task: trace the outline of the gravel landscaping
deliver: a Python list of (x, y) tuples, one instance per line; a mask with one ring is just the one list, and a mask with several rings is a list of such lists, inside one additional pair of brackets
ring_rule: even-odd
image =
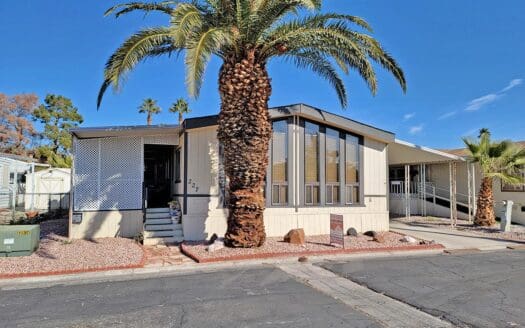
[(395, 218), (394, 220), (408, 224), (423, 225), (450, 230), (463, 231), (488, 238), (513, 241), (525, 241), (525, 226), (512, 223), (510, 232), (504, 232), (500, 231), (499, 222), (496, 226), (488, 227), (484, 227), (476, 226), (472, 223), (470, 223), (466, 220), (458, 219), (457, 224), (455, 228), (450, 225), (450, 219), (446, 218), (427, 217), (414, 216), (410, 218)]
[(418, 244), (421, 240), (417, 239), (418, 243), (409, 243), (401, 241), (403, 235), (392, 232), (380, 232), (379, 234), (382, 238), (384, 242), (375, 242), (372, 237), (366, 236), (361, 234), (355, 237), (345, 236), (345, 248), (335, 247), (329, 244), (330, 239), (329, 235), (307, 236), (305, 245), (295, 245), (284, 242), (282, 237), (276, 237), (268, 238), (263, 246), (258, 248), (223, 248), (210, 253), (207, 249), (208, 242), (184, 242), (181, 246), (184, 253), (200, 263), (233, 260), (251, 259), (275, 257), (332, 254), (362, 252), (384, 251), (407, 250), (437, 248), (443, 248), (439, 244), (423, 245)]
[(142, 247), (132, 240), (123, 238), (103, 238), (91, 240), (74, 240), (70, 241), (66, 238), (67, 232), (67, 220), (60, 219), (41, 222), (41, 239), (39, 249), (30, 256), (18, 257), (0, 257), (0, 278), (37, 275), (68, 273), (137, 267), (143, 266), (144, 259)]

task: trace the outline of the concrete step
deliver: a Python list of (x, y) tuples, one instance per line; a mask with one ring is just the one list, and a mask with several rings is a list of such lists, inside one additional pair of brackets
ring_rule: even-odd
[(169, 213), (169, 208), (167, 207), (165, 208), (148, 208), (146, 209), (146, 213)]
[(175, 231), (171, 230), (162, 230), (158, 231), (144, 231), (144, 237), (145, 239), (149, 238), (166, 237), (174, 237), (175, 233)]
[(151, 245), (164, 245), (183, 242), (184, 238), (182, 237), (161, 237), (157, 238), (145, 238), (144, 241), (144, 245), (148, 246)]
[(172, 224), (172, 222), (171, 218), (157, 218), (151, 219), (147, 218), (145, 222), (146, 225), (157, 225)]
[(168, 213), (154, 212), (156, 213), (146, 213), (146, 219), (161, 218), (171, 218), (170, 214)]
[(145, 230), (148, 231), (170, 230), (174, 231), (177, 230), (182, 230), (182, 224), (168, 223), (170, 224), (152, 224), (148, 221), (146, 221), (145, 226)]

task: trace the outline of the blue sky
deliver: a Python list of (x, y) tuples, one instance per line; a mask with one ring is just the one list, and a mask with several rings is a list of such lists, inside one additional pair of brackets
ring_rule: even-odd
[[(299, 71), (283, 62), (273, 62), (268, 66), (273, 79), (273, 93), (269, 105), (279, 105), (304, 102), (396, 133), (398, 138), (437, 148), (449, 148), (461, 146), (460, 136), (474, 135), (481, 126), (490, 128), (495, 138), (525, 139), (524, 117), (525, 109), (525, 0), (492, 1), (488, 0), (395, 0), (325, 0), (323, 10), (348, 13), (366, 18), (374, 29), (374, 35), (399, 62), (405, 71), (409, 89), (405, 95), (391, 76), (378, 68), (379, 92), (375, 97), (371, 96), (362, 80), (354, 74), (345, 77), (350, 96), (349, 108), (342, 110), (334, 93), (327, 83), (306, 71)], [(138, 66), (118, 93), (108, 92), (100, 110), (96, 110), (96, 97), (101, 81), (105, 61), (124, 39), (139, 28), (167, 24), (164, 16), (135, 14), (117, 19), (102, 16), (105, 9), (119, 1), (91, 1), (80, 6), (78, 1), (54, 0), (1, 0), (0, 5), (0, 33), (3, 45), (0, 54), (0, 92), (10, 94), (35, 92), (42, 100), (47, 92), (69, 96), (85, 118), (84, 126), (128, 124), (144, 124), (145, 116), (137, 113), (137, 107), (145, 97), (157, 98), (164, 112), (154, 118), (154, 123), (174, 123), (177, 119), (166, 110), (175, 99), (186, 95), (182, 59), (166, 58), (150, 60)], [(189, 102), (193, 111), (190, 116), (217, 114), (219, 106), (217, 87), (218, 60), (213, 60), (208, 67), (200, 98)]]

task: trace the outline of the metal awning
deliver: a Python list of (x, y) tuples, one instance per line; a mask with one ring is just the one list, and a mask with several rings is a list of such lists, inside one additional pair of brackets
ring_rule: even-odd
[(389, 144), (388, 157), (388, 161), (389, 165), (400, 165), (409, 164), (413, 165), (418, 164), (430, 164), (452, 162), (450, 161), (466, 162), (465, 158), (447, 153), (434, 149), (414, 144), (397, 139), (393, 143)]

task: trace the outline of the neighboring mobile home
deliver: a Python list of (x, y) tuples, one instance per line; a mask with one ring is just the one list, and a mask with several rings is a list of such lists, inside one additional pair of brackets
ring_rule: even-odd
[[(503, 201), (507, 200), (511, 200), (514, 202), (512, 214), (512, 220), (517, 223), (525, 224), (525, 184), (513, 185), (502, 183), (500, 179), (494, 179), (493, 192), (494, 192), (496, 215), (501, 217), (503, 210)], [(468, 155), (467, 149), (463, 148), (459, 149), (445, 150), (443, 151), (459, 157), (466, 159)], [(466, 170), (458, 170), (458, 179), (464, 179), (467, 175)], [(464, 193), (466, 189), (467, 185), (458, 185), (458, 193)], [(474, 166), (475, 173), (479, 178), (481, 175), (479, 165)], [(480, 186), (478, 177), (478, 182), (475, 186), (476, 195), (479, 190)], [(525, 147), (525, 141), (515, 142), (522, 147)], [(442, 167), (440, 171), (435, 174), (443, 174)], [(525, 178), (525, 167), (522, 172), (522, 174)]]
[[(216, 137), (217, 115), (184, 120), (182, 126), (168, 125), (86, 128), (73, 128), (73, 179), (70, 233), (71, 238), (88, 238), (122, 236), (131, 237), (143, 232), (149, 243), (185, 240), (200, 240), (208, 238), (214, 233), (225, 234), (227, 212), (224, 206), (227, 195), (227, 183), (221, 164), (221, 150)], [(359, 231), (374, 230), (383, 231), (389, 229), (388, 190), (388, 145), (394, 142), (395, 134), (302, 104), (270, 108), (273, 130), (266, 188), (267, 208), (264, 213), (267, 236), (282, 236), (293, 228), (304, 228), (307, 235), (329, 234), (329, 213), (344, 214), (345, 229), (353, 226)], [(182, 224), (165, 220), (167, 203), (176, 198), (182, 206)]]

